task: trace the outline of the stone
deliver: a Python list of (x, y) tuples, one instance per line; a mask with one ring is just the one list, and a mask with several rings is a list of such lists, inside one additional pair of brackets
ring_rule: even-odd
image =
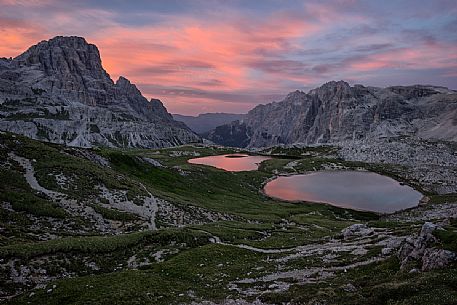
[(437, 241), (433, 234), (434, 231), (441, 227), (429, 222), (425, 222), (422, 227), (419, 235), (415, 238), (410, 237), (405, 240), (403, 244), (400, 248), (398, 256), (401, 261), (406, 261), (411, 259), (416, 260), (421, 259), (423, 255), (425, 250)]
[(415, 248), (414, 245), (414, 239), (411, 237), (407, 237), (401, 246), (399, 250), (397, 255), (400, 261), (405, 261), (405, 260)]
[(353, 284), (349, 283), (344, 285), (341, 288), (346, 292), (356, 292), (357, 290), (357, 289)]
[(352, 255), (359, 255), (357, 256), (366, 255), (368, 252), (368, 250), (364, 248), (357, 248), (352, 251), (351, 252)]
[(388, 256), (392, 254), (394, 249), (393, 248), (385, 247), (387, 248), (383, 248), (381, 251), (381, 254), (384, 256)]
[(434, 231), (440, 228), (439, 226), (430, 222), (425, 222), (422, 227), (420, 232), (420, 236), (426, 237), (430, 238), (430, 237)]
[(342, 230), (342, 235), (344, 239), (348, 239), (358, 237), (364, 237), (370, 235), (374, 233), (373, 229), (364, 224), (354, 224)]
[(146, 163), (154, 167), (163, 167), (163, 165), (158, 161), (154, 159), (146, 157), (142, 157), (141, 159)]
[(409, 267), (410, 263), (420, 261), (422, 264), (422, 271), (427, 271), (442, 268), (447, 266), (451, 263), (456, 260), (456, 254), (453, 252), (448, 250), (440, 249), (433, 247), (437, 242), (437, 240), (432, 233), (443, 228), (430, 222), (425, 222), (421, 228), (419, 235), (415, 238), (411, 237), (406, 238), (399, 250), (397, 254), (401, 264), (401, 269), (403, 270)]
[(444, 268), (448, 266), (457, 260), (457, 255), (453, 252), (448, 250), (433, 248), (427, 248), (424, 252), (422, 259), (422, 271), (427, 271)]

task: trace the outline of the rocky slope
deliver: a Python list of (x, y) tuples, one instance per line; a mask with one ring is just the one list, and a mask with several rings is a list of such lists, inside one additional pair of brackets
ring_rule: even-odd
[(80, 37), (56, 37), (47, 41), (42, 41), (14, 59), (0, 58), (0, 130), (15, 132), (37, 139), (74, 146), (88, 147), (96, 145), (115, 147), (164, 147), (199, 141), (201, 139), (183, 124), (174, 120), (159, 100), (153, 99), (149, 102), (135, 86), (122, 76), (114, 83), (103, 68), (99, 52), (95, 45), (87, 43), (85, 39)]
[(234, 121), (244, 119), (245, 114), (219, 113), (204, 113), (197, 116), (190, 116), (178, 114), (173, 114), (173, 118), (176, 120), (184, 123), (190, 128), (194, 131), (199, 134), (204, 134), (217, 127), (218, 126), (230, 123)]
[(339, 143), (338, 156), (347, 161), (356, 161), (369, 163), (382, 164), (386, 166), (401, 167), (406, 171), (407, 179), (418, 181), (422, 186), (423, 190), (440, 194), (446, 194), (457, 193), (457, 155), (455, 143), (451, 142), (424, 140), (410, 138), (387, 138), (385, 139), (364, 140), (348, 141)]
[(291, 93), (282, 101), (258, 106), (251, 110), (244, 119), (220, 126), (209, 132), (208, 138), (214, 142), (219, 144), (243, 147), (260, 147), (296, 143), (309, 144), (342, 142), (340, 141), (403, 136), (415, 136), (426, 139), (430, 138), (457, 141), (457, 92), (443, 87), (417, 85), (404, 87), (399, 86), (386, 88), (368, 87), (360, 85), (351, 86), (343, 81), (332, 81), (308, 92), (296, 91)]

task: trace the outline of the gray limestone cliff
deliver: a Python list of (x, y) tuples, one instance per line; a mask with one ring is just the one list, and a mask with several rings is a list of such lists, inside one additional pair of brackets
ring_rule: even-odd
[(427, 139), (436, 139), (457, 141), (457, 92), (443, 87), (418, 85), (381, 88), (358, 85), (352, 86), (343, 81), (332, 81), (308, 92), (296, 91), (289, 94), (284, 100), (255, 107), (241, 120), (217, 127), (208, 133), (208, 139), (218, 144), (242, 147), (264, 147), (285, 144), (304, 144), (335, 143), (349, 140), (374, 139), (403, 136), (410, 136)]
[(23, 134), (31, 138), (74, 146), (89, 147), (97, 145), (115, 147), (145, 147), (150, 148), (165, 147), (193, 142), (201, 142), (201, 138), (180, 122), (175, 121), (160, 101), (156, 99), (149, 101), (143, 96), (136, 86), (124, 77), (120, 77), (115, 83), (103, 68), (99, 52), (95, 45), (87, 43), (85, 39), (80, 37), (63, 37), (59, 36), (47, 41), (43, 41), (29, 48), (26, 52), (12, 59), (0, 58), (0, 130)]

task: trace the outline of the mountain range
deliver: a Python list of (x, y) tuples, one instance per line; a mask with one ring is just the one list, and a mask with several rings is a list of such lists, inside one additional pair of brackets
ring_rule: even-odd
[(15, 58), (0, 58), (0, 130), (22, 134), (34, 139), (81, 147), (97, 146), (158, 148), (202, 141), (200, 134), (217, 144), (239, 147), (265, 147), (277, 145), (299, 144), (308, 145), (343, 142), (348, 140), (375, 139), (390, 137), (407, 136), (457, 141), (457, 92), (444, 87), (426, 85), (396, 86), (382, 88), (359, 85), (350, 86), (346, 81), (331, 81), (306, 93), (298, 90), (290, 93), (281, 101), (257, 106), (246, 114), (208, 113), (195, 117), (176, 114), (172, 116), (158, 99), (147, 100), (130, 80), (121, 76), (115, 83), (103, 68), (99, 50), (83, 38), (58, 36), (47, 41), (42, 41)]
[(80, 37), (65, 37), (59, 36), (47, 41), (43, 41), (31, 47), (22, 54), (14, 58), (0, 58), (0, 130), (22, 134), (35, 139), (81, 147), (101, 146), (118, 147), (143, 147), (148, 148), (165, 147), (194, 142), (201, 142), (201, 138), (189, 129), (185, 124), (175, 121), (158, 99), (147, 100), (133, 83), (121, 76), (115, 83), (103, 68), (99, 51), (95, 45), (87, 43), (85, 39)]
[(197, 116), (192, 116), (177, 114), (173, 114), (173, 118), (177, 121), (183, 122), (192, 130), (199, 134), (204, 134), (217, 127), (218, 126), (227, 124), (233, 121), (240, 120), (244, 118), (245, 114), (219, 113), (204, 113)]
[(290, 92), (283, 101), (256, 106), (242, 119), (217, 127), (208, 133), (207, 138), (217, 144), (239, 147), (265, 147), (284, 144), (301, 144), (305, 145), (342, 142), (349, 140), (374, 139), (404, 136), (411, 136), (426, 139), (457, 140), (457, 92), (444, 87), (424, 85), (404, 86), (397, 86), (382, 88), (359, 85), (350, 86), (346, 81), (331, 81), (307, 93), (300, 91)]

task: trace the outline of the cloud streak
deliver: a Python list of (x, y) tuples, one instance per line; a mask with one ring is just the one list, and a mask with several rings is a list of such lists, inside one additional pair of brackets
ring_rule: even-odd
[(338, 0), (332, 1), (223, 1), (141, 1), (130, 4), (120, 1), (24, 1), (0, 0), (0, 56), (14, 57), (31, 45), (57, 35), (80, 35), (99, 47), (104, 67), (114, 79), (122, 75), (136, 83), (146, 96), (162, 98), (170, 111), (189, 114), (213, 111), (245, 112), (257, 104), (276, 100), (295, 89), (308, 89), (333, 79), (343, 79), (370, 85), (403, 84), (424, 82), (457, 88), (457, 33), (452, 28), (457, 22), (457, 5), (452, 1), (405, 1), (383, 1), (382, 5), (376, 1)]

